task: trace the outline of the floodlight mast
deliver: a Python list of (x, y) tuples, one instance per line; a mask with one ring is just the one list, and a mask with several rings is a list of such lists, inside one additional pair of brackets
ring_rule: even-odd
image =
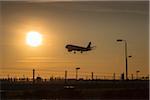
[(127, 56), (128, 58), (127, 53), (127, 44), (126, 40), (121, 39), (117, 39), (117, 42), (124, 42), (125, 44), (125, 59), (126, 71), (126, 80), (128, 80), (128, 61)]

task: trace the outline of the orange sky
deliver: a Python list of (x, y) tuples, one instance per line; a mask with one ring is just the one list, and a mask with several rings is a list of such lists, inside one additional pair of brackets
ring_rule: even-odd
[[(80, 72), (96, 72), (100, 74), (107, 73), (121, 73), (125, 71), (124, 48), (124, 43), (117, 43), (115, 39), (123, 39), (127, 40), (128, 44), (128, 55), (132, 55), (133, 57), (129, 59), (128, 66), (129, 64), (129, 74), (135, 74), (137, 70), (140, 70), (140, 73), (147, 75), (149, 66), (148, 63), (148, 31), (149, 33), (148, 26), (148, 8), (148, 2), (118, 2), (76, 2), (43, 2), (39, 3), (35, 2), (1, 2), (1, 21), (2, 29), (0, 33), (1, 40), (0, 47), (2, 53), (0, 55), (2, 59), (0, 63), (1, 72), (0, 76), (6, 76), (9, 74), (13, 76), (18, 76), (23, 74), (18, 72), (24, 70), (24, 74), (30, 77), (30, 72), (34, 68), (37, 70), (43, 70), (40, 75), (44, 75), (49, 69), (50, 75), (54, 72), (62, 73), (66, 70), (74, 72), (76, 67), (81, 67)], [(40, 32), (43, 36), (43, 45), (35, 48), (30, 47), (25, 44), (25, 37), (27, 32), (34, 31)], [(79, 53), (75, 54), (67, 52), (64, 45), (70, 44), (74, 44), (82, 46), (87, 46), (89, 41), (96, 46), (95, 50), (81, 54)]]

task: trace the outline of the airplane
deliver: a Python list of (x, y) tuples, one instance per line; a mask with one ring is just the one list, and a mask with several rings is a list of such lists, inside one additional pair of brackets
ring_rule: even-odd
[(91, 47), (91, 43), (90, 41), (87, 47), (83, 47), (74, 45), (69, 45), (71, 44), (66, 45), (66, 49), (68, 49), (68, 52), (74, 51), (75, 54), (77, 52), (75, 51), (80, 51), (82, 53), (85, 51), (89, 51), (93, 49), (95, 46)]

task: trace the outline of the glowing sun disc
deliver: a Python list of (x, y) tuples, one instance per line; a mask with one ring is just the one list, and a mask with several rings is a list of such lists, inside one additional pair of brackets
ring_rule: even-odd
[(38, 32), (28, 32), (26, 38), (26, 44), (30, 46), (35, 47), (40, 46), (42, 43), (42, 35)]

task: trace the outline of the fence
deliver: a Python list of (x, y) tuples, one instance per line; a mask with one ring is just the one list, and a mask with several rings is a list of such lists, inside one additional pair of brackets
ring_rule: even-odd
[[(35, 70), (35, 79), (40, 80), (53, 80), (68, 79), (72, 79), (89, 80), (122, 80), (124, 79), (124, 75), (120, 73), (107, 73), (93, 72), (89, 72), (79, 71), (77, 74), (76, 71), (66, 71), (50, 70)], [(3, 70), (2, 72), (1, 70), (0, 76), (1, 76), (0, 78), (3, 79), (7, 79), (17, 81), (31, 81), (33, 78), (33, 74), (32, 70), (28, 71), (29, 70), (18, 70), (14, 72), (9, 71), (5, 70)], [(142, 80), (149, 80), (149, 75), (141, 74), (140, 73), (138, 74), (134, 73), (136, 74), (128, 74), (128, 79), (131, 80), (139, 79)]]

